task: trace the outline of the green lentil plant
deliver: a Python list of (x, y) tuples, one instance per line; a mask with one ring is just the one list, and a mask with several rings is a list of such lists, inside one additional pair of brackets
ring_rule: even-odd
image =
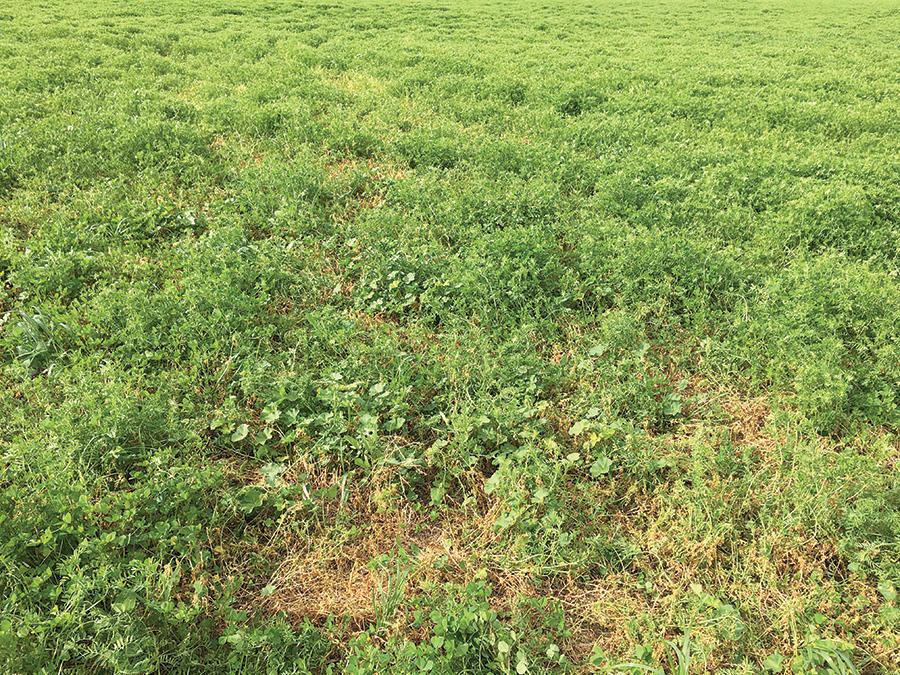
[(501, 620), (497, 612), (491, 609), (488, 600), (491, 594), (490, 587), (483, 578), (469, 583), (464, 587), (446, 586), (440, 589), (436, 596), (412, 598), (414, 628), (428, 628), (430, 638), (418, 644), (398, 639), (389, 640), (383, 648), (370, 641), (371, 635), (368, 631), (351, 643), (351, 652), (345, 667), (347, 672), (361, 674), (379, 672), (402, 673), (456, 672), (508, 675), (512, 673), (547, 672), (544, 667), (545, 659), (531, 660), (522, 648), (518, 635)]
[(766, 362), (754, 357), (749, 362), (752, 369), (783, 387), (790, 387), (796, 392), (800, 409), (824, 433), (836, 432), (858, 419), (891, 423), (897, 416), (896, 390), (892, 378), (898, 367), (898, 354), (891, 334), (896, 323), (893, 276), (863, 263), (853, 263), (839, 253), (808, 260), (799, 260), (762, 289), (756, 317), (765, 312), (766, 320), (752, 318), (747, 327), (753, 345), (761, 339), (774, 346), (780, 357)]
[(583, 470), (585, 461), (580, 453), (566, 453), (552, 441), (546, 441), (542, 448), (526, 444), (520, 447), (504, 446), (494, 459), (496, 469), (484, 484), (485, 494), (497, 494), (502, 501), (503, 508), (496, 520), (495, 529), (518, 542), (526, 555), (534, 556), (545, 568), (570, 569), (579, 567), (584, 561), (578, 553), (570, 525), (575, 516), (565, 509), (565, 491), (571, 476)]
[[(362, 381), (347, 382), (341, 372), (332, 372), (310, 384), (315, 388), (302, 393), (293, 387), (284, 390), (263, 409), (262, 420), (265, 424), (252, 438), (259, 444), (267, 442), (277, 430), (280, 444), (300, 442), (311, 457), (349, 469), (354, 466), (370, 469), (382, 456), (380, 434), (397, 432), (405, 426), (407, 405), (403, 400), (403, 392), (392, 391), (383, 381), (368, 385)], [(224, 432), (230, 434), (232, 442), (245, 440), (251, 432), (248, 424), (222, 426)], [(222, 422), (216, 422), (217, 429)]]
[(228, 627), (219, 639), (219, 643), (228, 648), (227, 673), (239, 673), (262, 672), (275, 674), (310, 675), (327, 670), (326, 664), (333, 651), (333, 646), (327, 637), (326, 631), (305, 621), (299, 629), (289, 626), (282, 616), (250, 627), (234, 625)]
[[(435, 287), (439, 288), (443, 285), (435, 277), (434, 265), (429, 263), (428, 259), (417, 258), (395, 253), (381, 265), (373, 266), (375, 256), (366, 256), (367, 268), (354, 288), (356, 305), (371, 312), (389, 315), (401, 315), (410, 313), (421, 307), (424, 293)], [(376, 268), (371, 269), (369, 264)]]
[[(108, 492), (101, 500), (93, 501), (89, 490), (68, 475), (51, 476), (38, 486), (3, 488), (4, 514), (20, 514), (14, 519), (4, 519), (4, 544), (0, 554), (5, 570), (2, 592), (7, 600), (1, 609), (6, 661), (12, 668), (39, 672), (43, 667), (66, 663), (84, 672), (142, 672), (148, 669), (180, 667), (188, 660), (203, 664), (211, 644), (204, 617), (212, 617), (203, 599), (217, 582), (200, 571), (211, 547), (205, 528), (221, 522), (212, 502), (223, 486), (221, 472), (215, 467), (189, 471), (168, 465), (171, 458), (159, 455), (131, 475), (139, 489)], [(222, 607), (229, 606), (228, 589), (220, 586)], [(183, 588), (193, 582), (194, 600)], [(156, 477), (152, 482), (140, 480), (149, 474)]]

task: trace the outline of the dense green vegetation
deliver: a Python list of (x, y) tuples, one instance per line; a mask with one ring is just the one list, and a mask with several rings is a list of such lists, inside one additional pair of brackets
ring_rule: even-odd
[(0, 7), (0, 667), (5, 673), (482, 673), (705, 672), (886, 673), (900, 670), (900, 80), (900, 3), (791, 0), (610, 2), (364, 2), (42, 0)]

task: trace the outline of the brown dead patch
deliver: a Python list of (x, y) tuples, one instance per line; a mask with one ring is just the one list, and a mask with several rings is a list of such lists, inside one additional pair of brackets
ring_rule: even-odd
[(228, 143), (228, 139), (222, 135), (218, 134), (213, 137), (209, 144), (211, 150), (217, 151), (225, 147)]
[(381, 80), (367, 73), (359, 72), (348, 72), (334, 75), (327, 71), (317, 70), (322, 78), (327, 80), (335, 87), (356, 95), (369, 94), (373, 94), (384, 95), (387, 90), (385, 83)]
[(684, 411), (687, 418), (673, 432), (659, 437), (667, 446), (689, 447), (691, 439), (699, 432), (706, 432), (711, 437), (726, 438), (734, 449), (749, 449), (751, 455), (760, 460), (773, 455), (784, 441), (783, 437), (775, 436), (768, 426), (771, 415), (770, 406), (770, 396), (747, 397), (739, 392), (731, 390), (718, 391), (708, 388), (706, 382), (693, 377), (679, 380), (686, 385), (682, 393), (685, 401), (695, 399), (695, 403), (686, 403)]
[[(347, 315), (364, 330), (370, 332), (379, 331), (392, 336), (398, 343), (411, 352), (417, 354), (426, 353), (434, 349), (442, 340), (442, 335), (416, 327), (412, 328), (404, 323), (399, 316), (393, 314), (377, 313), (369, 313), (357, 310), (348, 310)], [(353, 285), (344, 284), (341, 289), (342, 295), (347, 287), (352, 293)], [(441, 361), (443, 354), (439, 353), (434, 356)]]
[(730, 433), (730, 438), (733, 445), (748, 445), (756, 447), (770, 447), (774, 441), (771, 436), (764, 432), (770, 413), (767, 403), (769, 397), (759, 397), (746, 399), (734, 396), (726, 398), (723, 402), (723, 407), (732, 417), (727, 425)]
[(373, 596), (376, 582), (375, 575), (357, 558), (358, 550), (342, 551), (330, 558), (318, 554), (301, 554), (288, 557), (279, 568), (270, 582), (277, 590), (265, 604), (270, 611), (283, 612), (293, 618), (307, 618), (319, 621), (331, 616), (349, 618), (352, 630), (360, 632), (374, 619)]
[(266, 311), (271, 314), (284, 316), (289, 315), (293, 312), (295, 308), (293, 303), (289, 298), (283, 297), (279, 297), (276, 301), (270, 302), (266, 307)]
[(405, 170), (399, 167), (378, 162), (373, 159), (346, 158), (326, 165), (324, 171), (327, 180), (337, 184), (335, 190), (343, 199), (343, 208), (335, 210), (331, 215), (336, 225), (354, 220), (362, 211), (381, 208), (385, 203), (385, 197), (391, 181), (402, 180), (407, 176)]
[(238, 161), (242, 169), (252, 165), (256, 167), (261, 167), (265, 156), (264, 153), (257, 151), (250, 151), (248, 158)]
[[(305, 475), (306, 495), (334, 486), (334, 497), (320, 500), (320, 529), (296, 535), (287, 527), (255, 552), (278, 566), (271, 578), (258, 582), (239, 601), (239, 606), (260, 607), (270, 613), (283, 612), (295, 624), (307, 619), (321, 625), (330, 616), (346, 622), (351, 637), (374, 625), (376, 608), (389, 585), (397, 583), (397, 564), (403, 572), (404, 598), (391, 629), (414, 641), (422, 638), (404, 617), (417, 596), (430, 597), (435, 590), (450, 584), (458, 588), (480, 577), (492, 584), (491, 606), (504, 616), (518, 608), (519, 598), (541, 596), (541, 592), (533, 587), (528, 560), (517, 560), (509, 550), (499, 557), (496, 551), (506, 543), (493, 525), (499, 513), (499, 500), (484, 494), (479, 484), (472, 484), (471, 491), (480, 494), (474, 511), (446, 496), (441, 509), (419, 508), (402, 497), (402, 481), (395, 466), (383, 466), (363, 481), (306, 463), (299, 462), (282, 475), (289, 483)], [(263, 586), (272, 586), (275, 591), (266, 597), (259, 596)]]
[(348, 173), (363, 171), (369, 174), (372, 180), (403, 180), (406, 176), (406, 171), (402, 168), (390, 165), (386, 165), (373, 159), (357, 159), (342, 159), (325, 166), (325, 174), (330, 179), (339, 179), (345, 177)]
[(272, 611), (282, 611), (292, 617), (320, 620), (328, 616), (347, 617), (356, 631), (363, 630), (373, 619), (373, 599), (382, 575), (371, 563), (380, 556), (397, 557), (403, 551), (432, 550), (444, 535), (443, 529), (430, 523), (427, 512), (419, 512), (399, 495), (402, 482), (395, 467), (383, 467), (367, 480), (360, 481), (331, 469), (324, 469), (300, 461), (284, 475), (290, 481), (304, 474), (307, 496), (328, 488), (334, 488), (334, 497), (320, 500), (323, 530), (332, 530), (339, 523), (340, 539), (319, 541), (288, 532), (264, 554), (279, 561), (278, 567), (270, 582), (277, 589), (263, 604)]
[(629, 575), (616, 575), (585, 586), (568, 585), (559, 596), (568, 615), (574, 619), (572, 641), (568, 648), (575, 663), (585, 661), (591, 654), (595, 645), (609, 655), (625, 654), (627, 647), (633, 643), (628, 626), (629, 620), (650, 609), (649, 598), (631, 587), (634, 581)]
[(211, 151), (215, 153), (220, 153), (224, 151), (231, 153), (231, 156), (236, 159), (237, 165), (241, 168), (246, 168), (250, 166), (261, 167), (265, 159), (265, 153), (259, 150), (254, 146), (248, 144), (247, 141), (236, 142), (232, 139), (224, 135), (217, 134), (209, 141), (208, 146)]
[(193, 86), (176, 94), (177, 98), (187, 103), (198, 110), (201, 108), (201, 103), (197, 95), (196, 90)]
[(809, 537), (802, 539), (798, 536), (793, 539), (783, 539), (774, 543), (768, 561), (777, 577), (781, 579), (791, 579), (798, 583), (804, 583), (813, 574), (832, 576), (845, 579), (849, 573), (845, 563), (833, 542)]

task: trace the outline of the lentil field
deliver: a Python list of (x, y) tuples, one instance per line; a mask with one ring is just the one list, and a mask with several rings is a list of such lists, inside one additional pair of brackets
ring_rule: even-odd
[(900, 673), (900, 1), (553, 0), (330, 0), (326, 3), (276, 0), (37, 0), (0, 3), (0, 668), (10, 674), (354, 674), (698, 673), (836, 675)]

